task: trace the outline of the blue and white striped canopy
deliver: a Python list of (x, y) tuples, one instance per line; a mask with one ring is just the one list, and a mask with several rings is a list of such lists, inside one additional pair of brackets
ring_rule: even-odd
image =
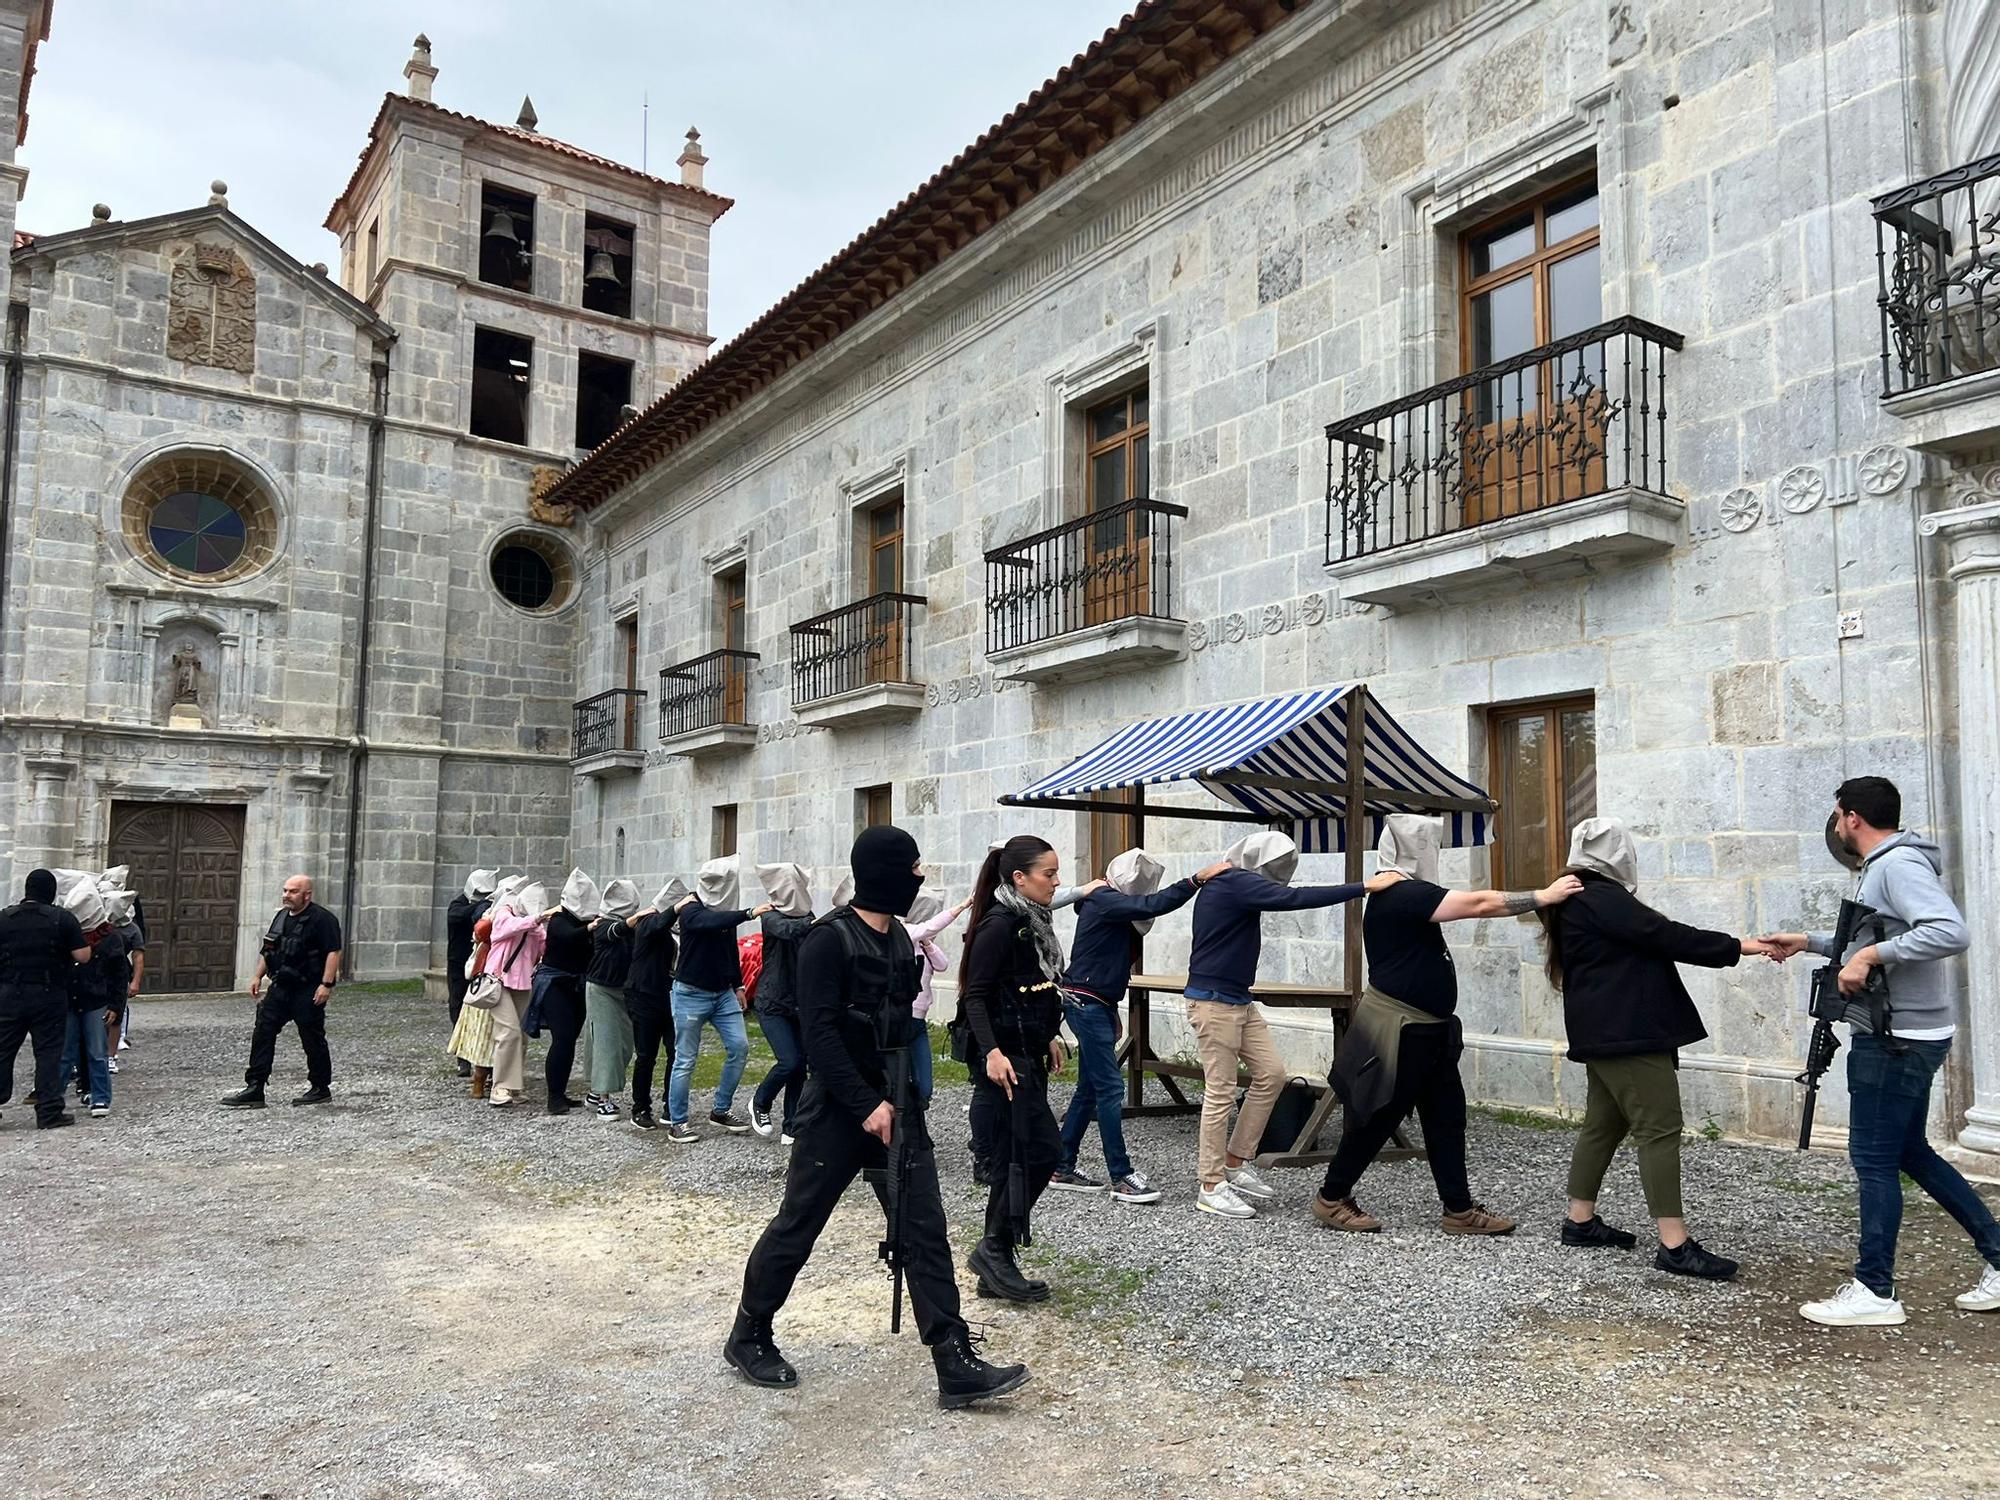
[[(1065, 767), (1000, 800), (1011, 805), (1031, 805), (1051, 799), (1073, 799), (1122, 789), (1192, 780), (1245, 812), (1247, 822), (1291, 822), (1295, 839), (1305, 852), (1339, 852), (1345, 848), (1345, 800), (1338, 793), (1214, 780), (1217, 773), (1311, 781), (1337, 788), (1346, 785), (1349, 716), (1361, 685), (1350, 683), (1301, 693), (1181, 713), (1131, 724)], [(1446, 769), (1371, 699), (1368, 708), (1362, 782), (1379, 793), (1364, 800), (1371, 844), (1379, 837), (1384, 817), (1394, 812), (1439, 813), (1446, 847), (1480, 845), (1489, 839), (1490, 812), (1437, 809), (1437, 799), (1491, 801), (1483, 790)]]

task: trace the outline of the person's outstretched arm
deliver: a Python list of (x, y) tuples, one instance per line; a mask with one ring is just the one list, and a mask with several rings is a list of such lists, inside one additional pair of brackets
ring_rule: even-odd
[(1558, 904), (1581, 890), (1583, 885), (1575, 876), (1566, 874), (1542, 889), (1526, 891), (1448, 891), (1432, 914), (1431, 920), (1436, 923), (1527, 915), (1541, 908)]

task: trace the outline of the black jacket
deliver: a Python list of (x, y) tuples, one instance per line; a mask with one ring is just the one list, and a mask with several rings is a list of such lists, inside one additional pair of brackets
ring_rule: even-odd
[(1677, 923), (1646, 906), (1614, 879), (1580, 870), (1583, 890), (1560, 905), (1556, 913), (1562, 950), (1564, 1010), (1570, 1058), (1582, 1062), (1618, 1056), (1670, 1052), (1702, 1040), (1708, 1035), (1674, 965), (1683, 962), (1717, 969), (1736, 965), (1741, 957), (1738, 938)]
[[(1044, 1053), (1063, 1022), (1059, 990), (1042, 972), (1026, 917), (998, 903), (991, 908), (971, 934), (959, 1004), (974, 1035), (978, 1058), (997, 1048), (1009, 1056), (1036, 1059)], [(983, 1076), (983, 1065), (974, 1065), (974, 1077)]]
[(756, 988), (754, 1004), (758, 1014), (789, 1018), (796, 1017), (797, 956), (799, 943), (815, 923), (811, 915), (796, 917), (770, 911), (761, 918), (762, 950), (762, 967)]
[(640, 918), (633, 926), (634, 939), (626, 983), (628, 1003), (635, 998), (665, 1005), (669, 1000), (678, 949), (673, 935), (677, 921), (676, 913), (667, 911)]
[(747, 909), (714, 909), (697, 900), (679, 907), (680, 952), (674, 980), (691, 988), (709, 993), (737, 989), (743, 983), (736, 929), (750, 919)]
[(1123, 998), (1131, 978), (1134, 922), (1154, 918), (1177, 909), (1193, 898), (1198, 887), (1187, 877), (1147, 896), (1130, 897), (1108, 888), (1090, 895), (1077, 905), (1078, 921), (1062, 983), (1113, 1005)]
[(474, 926), (486, 914), (491, 903), (489, 898), (470, 899), (462, 893), (453, 898), (447, 907), (446, 920), (447, 943), (446, 960), (449, 972), (462, 972), (475, 947)]

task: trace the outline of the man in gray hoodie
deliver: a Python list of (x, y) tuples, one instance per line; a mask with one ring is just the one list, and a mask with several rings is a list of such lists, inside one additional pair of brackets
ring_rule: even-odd
[(1970, 941), (1963, 917), (1942, 882), (1939, 846), (1900, 827), (1901, 797), (1893, 782), (1868, 775), (1845, 780), (1837, 790), (1832, 834), (1861, 868), (1856, 900), (1880, 913), (1881, 934), (1864, 933), (1846, 954), (1833, 955), (1831, 933), (1779, 934), (1770, 940), (1787, 958), (1805, 950), (1841, 961), (1838, 984), (1844, 994), (1858, 997), (1874, 968), (1883, 967), (1889, 992), (1888, 1035), (1872, 1034), (1864, 1005), (1850, 1008), (1851, 1046), (1848, 1057), (1849, 1151), (1859, 1185), (1860, 1245), (1853, 1279), (1830, 1297), (1801, 1306), (1805, 1319), (1830, 1326), (1901, 1325), (1906, 1311), (1895, 1295), (1894, 1260), (1902, 1213), (1901, 1175), (1905, 1173), (1965, 1229), (1988, 1264), (1979, 1284), (1955, 1300), (1964, 1311), (2000, 1311), (2000, 1223), (1963, 1176), (1930, 1147), (1926, 1130), (1932, 1083), (1950, 1048), (1956, 1025), (1953, 988), (1944, 961), (1966, 950)]

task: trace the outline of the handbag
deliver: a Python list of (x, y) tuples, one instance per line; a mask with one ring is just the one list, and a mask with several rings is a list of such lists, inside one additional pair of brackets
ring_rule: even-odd
[[(463, 998), (463, 1004), (479, 1009), (489, 1011), (497, 1008), (501, 998), (503, 986), (498, 975), (491, 972), (482, 972), (470, 980)], [(498, 967), (505, 969), (518, 953), (525, 940), (525, 931)]]

